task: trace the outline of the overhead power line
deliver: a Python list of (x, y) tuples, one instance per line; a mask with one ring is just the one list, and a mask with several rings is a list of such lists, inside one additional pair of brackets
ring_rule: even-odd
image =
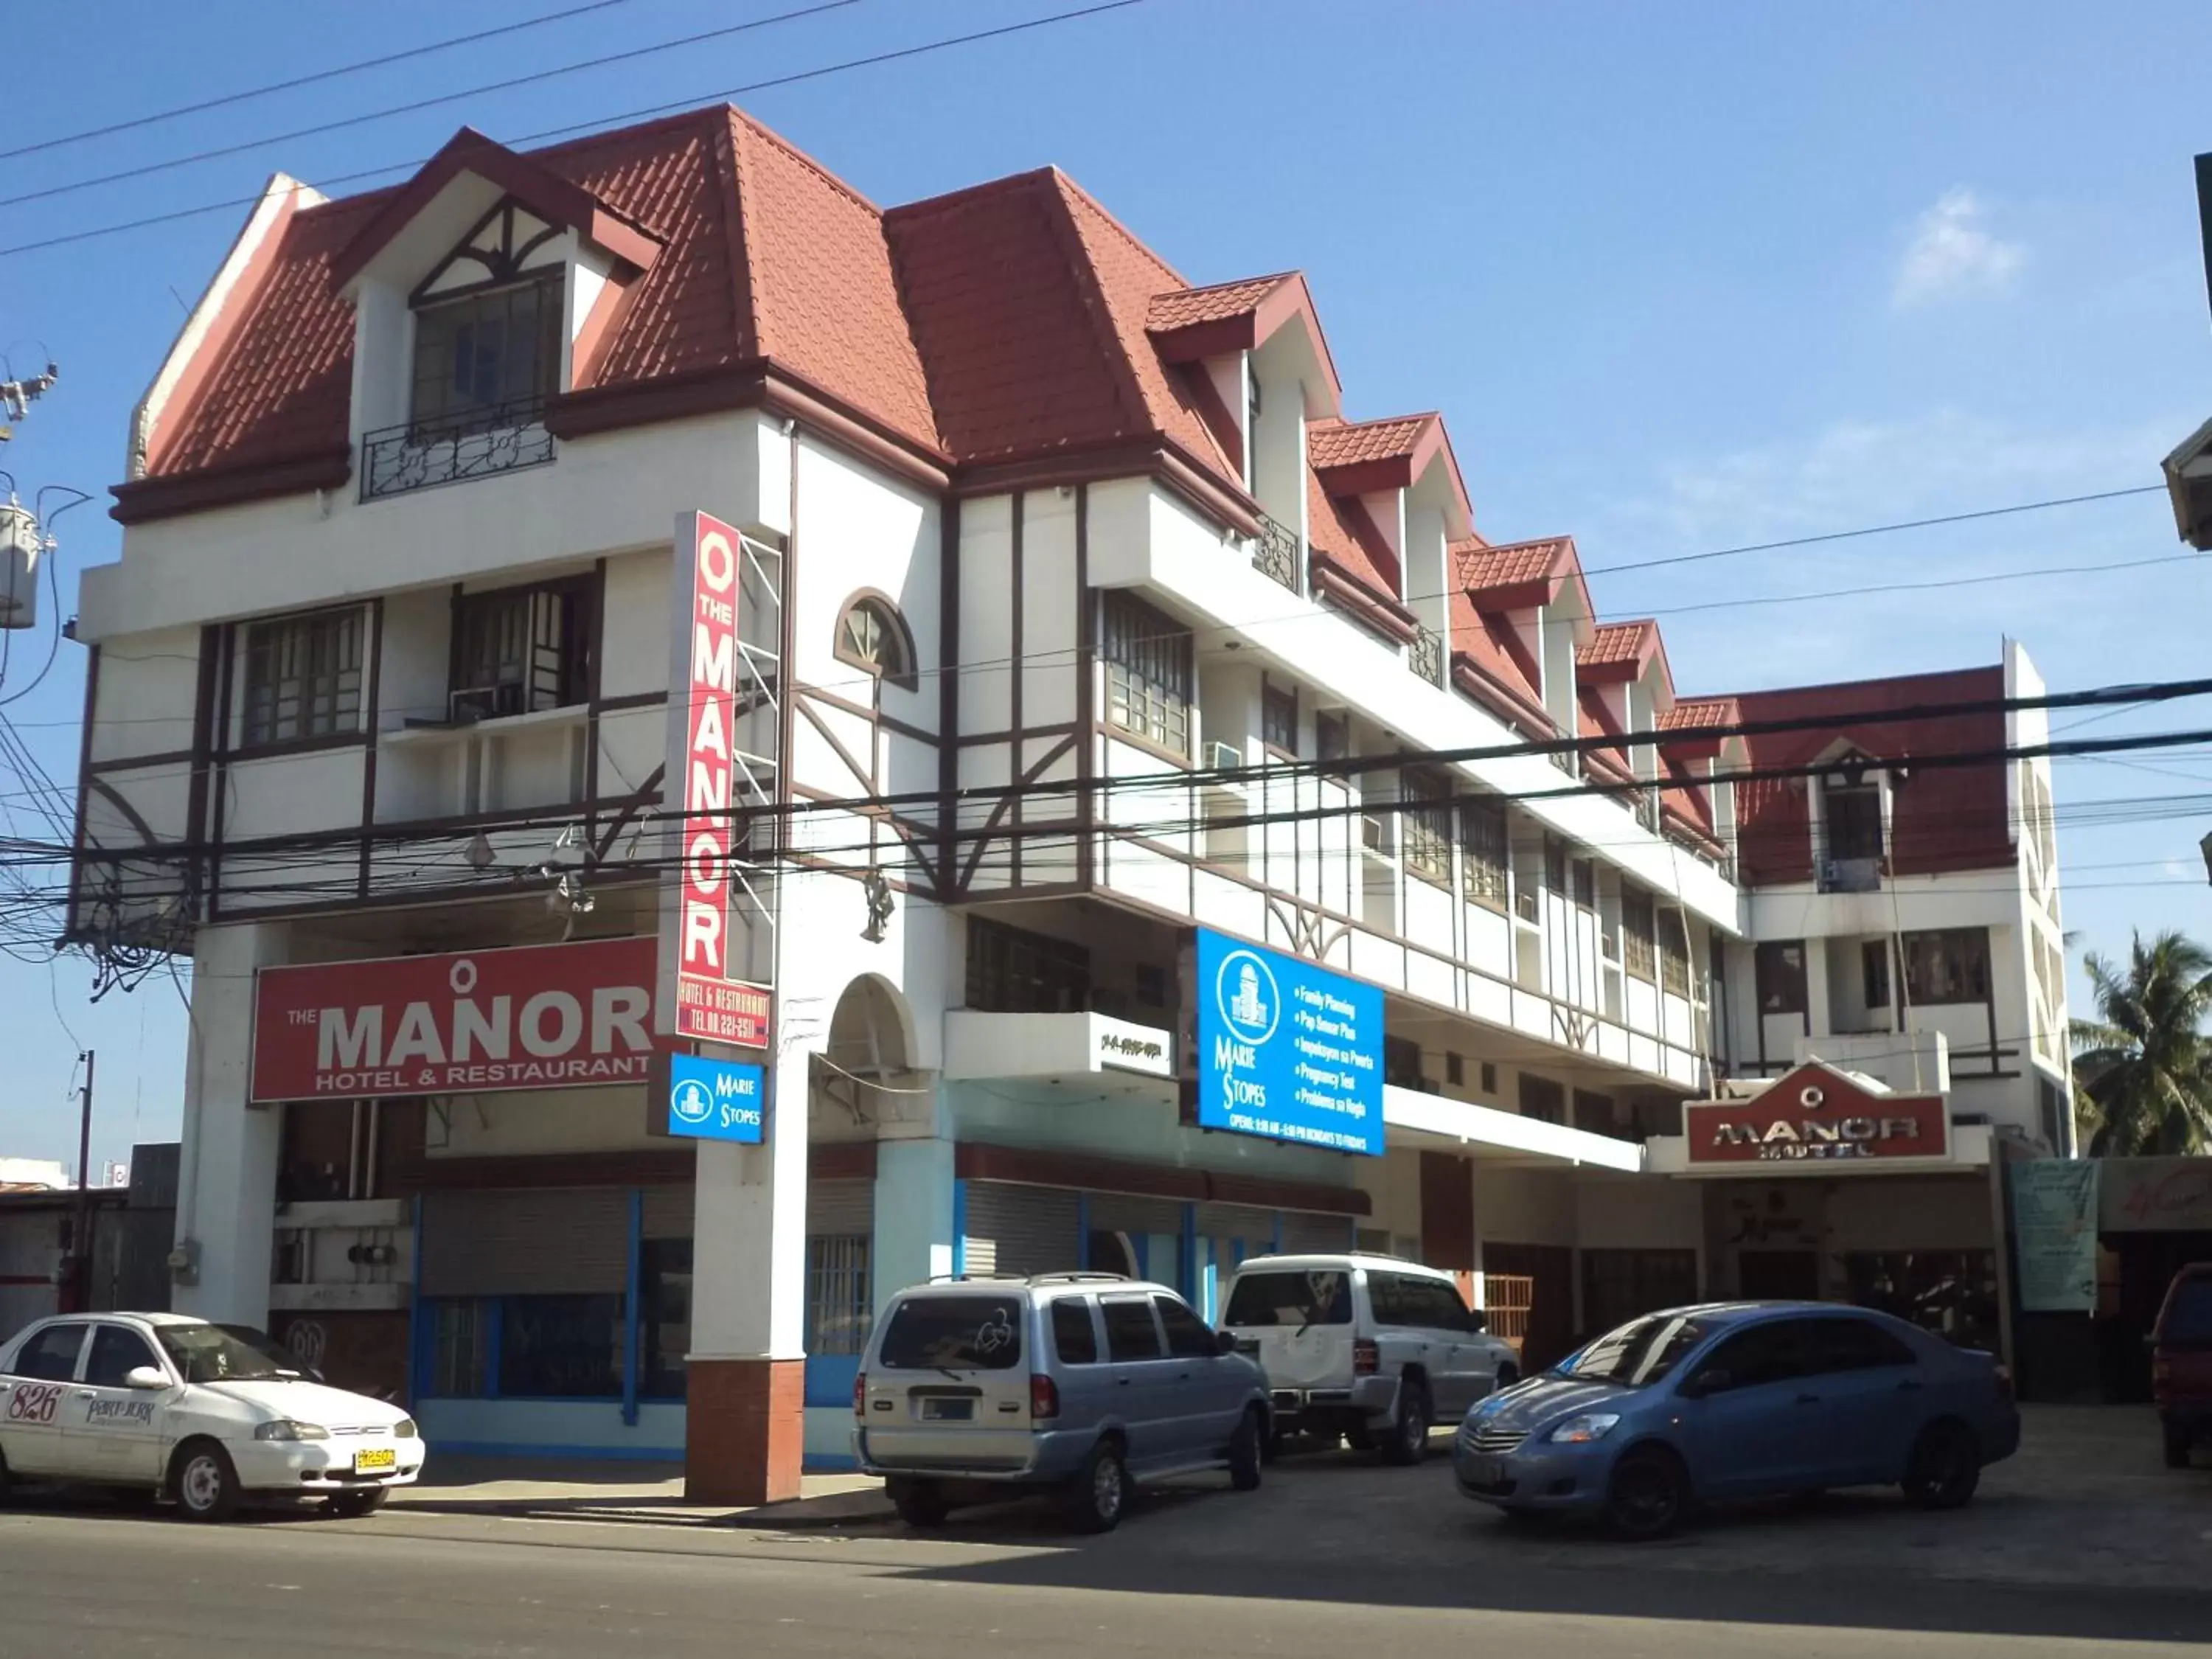
[(0, 207), (21, 205), (154, 174), (274, 145), (330, 133), (611, 65), (647, 58), (856, 5), (862, 0), (818, 0), (818, 3), (618, 52), (605, 53), (544, 70), (276, 133), (160, 160), (107, 173), (0, 198)]
[(41, 153), (224, 107), (544, 27), (629, 3), (633, 0), (592, 0), (585, 4), (351, 63), (96, 127), (48, 138), (0, 152), (0, 161)]
[[(507, 141), (517, 145), (609, 127), (865, 68), (891, 63), (1125, 9), (1148, 0), (1103, 0), (1098, 3), (844, 60), (667, 103), (526, 135)], [(258, 204), (262, 197), (257, 194), (141, 217), (0, 248), (0, 257), (60, 246)], [(420, 167), (426, 157), (364, 169), (322, 179), (323, 186), (355, 183)]]

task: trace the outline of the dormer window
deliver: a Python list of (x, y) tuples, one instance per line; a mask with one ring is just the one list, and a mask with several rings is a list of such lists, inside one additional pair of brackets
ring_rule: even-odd
[(412, 383), (411, 425), (423, 435), (436, 435), (520, 425), (539, 417), (545, 397), (558, 390), (562, 310), (561, 276), (556, 272), (485, 292), (421, 307), (417, 309)]

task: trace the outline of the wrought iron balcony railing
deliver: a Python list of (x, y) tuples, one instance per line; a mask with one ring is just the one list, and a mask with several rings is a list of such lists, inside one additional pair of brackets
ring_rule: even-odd
[(1419, 626), (1415, 638), (1410, 642), (1407, 661), (1410, 672), (1432, 684), (1441, 685), (1443, 680), (1444, 647), (1442, 637), (1426, 626)]
[(1294, 592), (1299, 591), (1299, 539), (1294, 532), (1264, 514), (1260, 515), (1260, 533), (1253, 543), (1252, 561), (1254, 568)]
[(367, 501), (414, 490), (550, 463), (555, 458), (554, 440), (544, 423), (544, 399), (532, 398), (368, 432), (363, 435), (360, 499)]

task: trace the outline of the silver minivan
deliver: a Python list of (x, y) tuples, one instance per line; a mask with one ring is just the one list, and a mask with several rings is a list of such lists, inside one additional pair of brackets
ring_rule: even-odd
[(1012, 1488), (1060, 1487), (1073, 1522), (1087, 1530), (1109, 1530), (1119, 1522), (1133, 1483), (1224, 1468), (1238, 1491), (1258, 1486), (1271, 1410), (1262, 1373), (1168, 1287), (1103, 1273), (1058, 1273), (1030, 1278), (944, 1279), (897, 1291), (872, 1330), (854, 1386), (854, 1456), (862, 1471), (881, 1476), (901, 1516), (914, 1526), (938, 1525), (955, 1505), (1012, 1495)]

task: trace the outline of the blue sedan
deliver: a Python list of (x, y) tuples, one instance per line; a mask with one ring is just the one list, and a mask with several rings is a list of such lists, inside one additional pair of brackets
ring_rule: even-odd
[(1983, 1467), (2014, 1453), (2021, 1431), (2008, 1373), (1988, 1353), (1962, 1349), (1883, 1313), (1828, 1304), (1737, 1303), (1673, 1310), (1635, 1320), (1591, 1343), (1559, 1366), (1485, 1399), (1466, 1416), (1455, 1446), (1455, 1475), (1464, 1495), (1512, 1513), (1560, 1511), (1601, 1516), (1630, 1538), (1664, 1535), (1697, 1504), (1864, 1485), (1898, 1485), (1923, 1508), (1954, 1509), (1972, 1498)]

